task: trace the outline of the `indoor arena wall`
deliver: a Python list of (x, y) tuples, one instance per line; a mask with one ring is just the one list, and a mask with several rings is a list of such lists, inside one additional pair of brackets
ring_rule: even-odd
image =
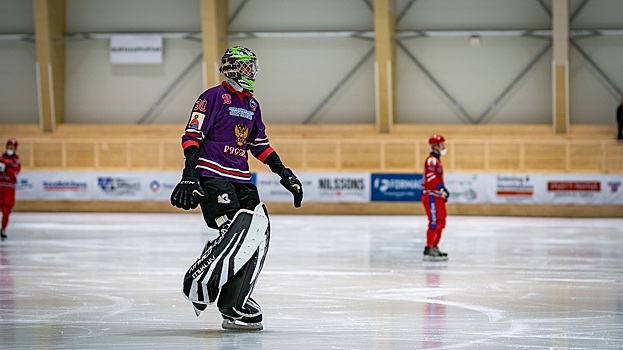
[[(319, 172), (421, 173), (422, 164), (429, 151), (427, 140), (431, 133), (440, 133), (446, 137), (449, 151), (444, 158), (445, 173), (569, 174), (619, 174), (623, 174), (623, 146), (615, 141), (610, 127), (602, 125), (574, 125), (566, 135), (553, 134), (550, 125), (396, 125), (392, 134), (377, 134), (374, 125), (290, 125), (277, 124), (266, 126), (271, 142), (286, 164), (298, 173)], [(183, 166), (183, 157), (180, 141), (183, 125), (59, 125), (57, 132), (50, 134), (41, 132), (38, 125), (5, 125), (0, 131), (0, 137), (17, 137), (20, 141), (19, 152), (25, 171), (180, 171)], [(621, 216), (623, 206), (611, 205), (539, 205), (505, 204), (466, 204), (449, 202), (449, 209), (453, 214), (476, 215), (553, 216)], [(307, 203), (299, 210), (286, 203), (268, 203), (272, 213), (328, 214), (423, 214), (421, 204), (380, 202), (364, 203)], [(166, 202), (38, 201), (20, 201), (15, 209), (19, 211), (113, 211), (166, 212), (177, 211)], [(269, 171), (266, 166), (253, 159), (250, 163), (252, 172)]]

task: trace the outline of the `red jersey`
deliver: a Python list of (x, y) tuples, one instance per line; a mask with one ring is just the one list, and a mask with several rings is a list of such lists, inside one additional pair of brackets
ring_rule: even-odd
[(443, 173), (443, 168), (442, 164), (440, 160), (440, 155), (432, 151), (425, 161), (423, 179), (423, 193), (439, 197), (443, 197), (442, 192), (438, 189), (444, 186)]
[(21, 170), (21, 163), (18, 155), (10, 156), (5, 155), (7, 154), (0, 154), (0, 160), (5, 166), (4, 171), (0, 171), (0, 187), (12, 187), (14, 188), (17, 181), (17, 176)]

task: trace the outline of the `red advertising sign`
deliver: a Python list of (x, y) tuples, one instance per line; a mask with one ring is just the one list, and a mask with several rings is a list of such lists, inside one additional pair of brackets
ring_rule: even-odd
[(563, 191), (586, 192), (600, 192), (600, 187), (601, 183), (598, 181), (547, 181), (547, 191)]

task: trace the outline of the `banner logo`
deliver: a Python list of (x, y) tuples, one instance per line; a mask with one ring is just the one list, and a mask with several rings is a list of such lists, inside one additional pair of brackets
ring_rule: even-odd
[(601, 192), (601, 183), (598, 181), (547, 181), (547, 190), (553, 192)]
[(141, 186), (140, 179), (134, 178), (110, 177), (97, 177), (98, 186), (104, 193), (112, 195), (133, 195), (140, 192)]
[(534, 193), (534, 186), (531, 181), (529, 176), (503, 175), (498, 175), (496, 179), (497, 181), (497, 187), (496, 192), (497, 196), (512, 197), (532, 197)]
[(406, 201), (410, 202), (415, 201), (421, 201), (422, 191), (422, 174), (372, 174), (371, 180), (372, 178), (371, 201)]
[(20, 178), (17, 182), (15, 187), (18, 191), (20, 190), (31, 189), (33, 188), (33, 184), (26, 178)]
[(612, 181), (607, 183), (609, 188), (610, 188), (611, 193), (617, 193), (621, 187), (622, 183), (621, 181)]
[(70, 192), (87, 191), (87, 182), (67, 181), (43, 181), (43, 188), (45, 192)]

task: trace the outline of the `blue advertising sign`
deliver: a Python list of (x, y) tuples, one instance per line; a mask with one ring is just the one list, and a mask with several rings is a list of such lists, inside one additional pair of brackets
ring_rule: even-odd
[(406, 202), (417, 201), (421, 201), (422, 189), (422, 174), (373, 174), (371, 176), (372, 189), (371, 187), (371, 201), (401, 201)]
[(257, 174), (255, 173), (251, 173), (251, 182), (252, 184), (257, 186), (258, 184), (257, 178)]

